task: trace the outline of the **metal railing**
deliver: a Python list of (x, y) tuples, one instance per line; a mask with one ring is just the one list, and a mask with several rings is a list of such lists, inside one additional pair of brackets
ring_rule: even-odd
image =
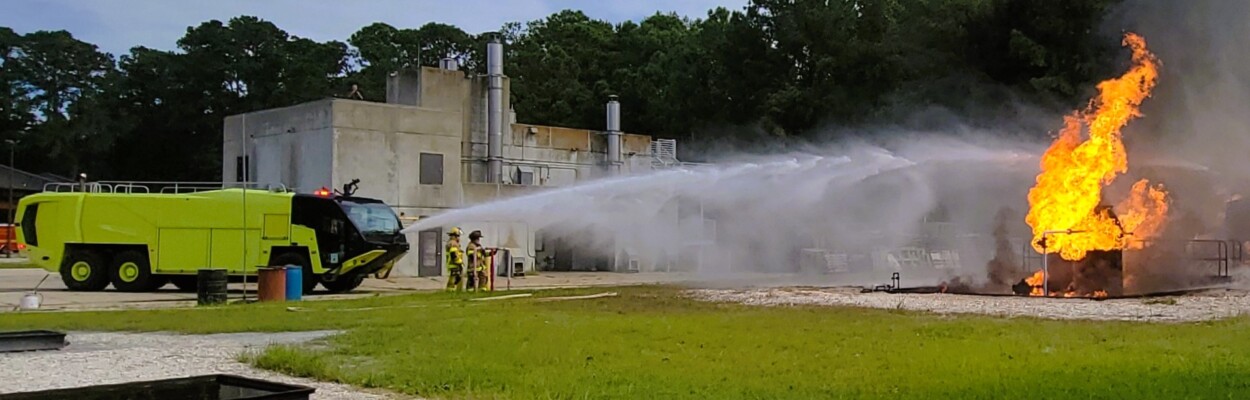
[[(1216, 275), (1222, 277), (1229, 277), (1231, 265), (1240, 265), (1244, 260), (1244, 250), (1242, 242), (1230, 240), (1194, 239), (1183, 242), (1184, 246), (1183, 252), (1186, 260), (1213, 264), (1216, 268)], [(1026, 243), (1022, 250), (1022, 265), (1026, 271), (1032, 271), (1036, 268), (1040, 268), (1041, 262), (1045, 256), (1033, 249), (1031, 244)], [(1134, 241), (1148, 245), (1153, 245), (1170, 243), (1180, 245), (1181, 241), (1163, 241), (1152, 239), (1143, 239)]]
[[(1187, 260), (1214, 264), (1216, 271), (1216, 276), (1228, 278), (1231, 262), (1234, 258), (1231, 254), (1229, 241), (1209, 239), (1192, 239), (1184, 242), (1184, 255)], [(1169, 244), (1178, 245), (1180, 241), (1168, 241), (1153, 239), (1142, 239), (1134, 241), (1148, 245)]]
[(148, 194), (153, 192), (167, 194), (189, 193), (236, 188), (258, 190), (282, 193), (292, 191), (283, 184), (273, 184), (230, 182), (184, 182), (162, 181), (103, 181), (99, 182), (79, 183), (46, 183), (42, 191), (49, 192), (77, 192), (123, 194)]
[(98, 193), (102, 192), (113, 193), (113, 187), (99, 183), (64, 183), (58, 182), (56, 183), (48, 183), (44, 185), (43, 190), (45, 192), (79, 192)]
[(1035, 269), (1033, 262), (1035, 259), (1037, 268), (1041, 268), (1041, 265), (1044, 255), (1036, 250), (1028, 240), (1022, 246), (1021, 259), (1023, 268), (1027, 271), (1031, 272)]
[(1228, 240), (1230, 260), (1235, 266), (1241, 266), (1245, 261), (1244, 257), (1245, 257), (1244, 245), (1242, 241), (1238, 240)]

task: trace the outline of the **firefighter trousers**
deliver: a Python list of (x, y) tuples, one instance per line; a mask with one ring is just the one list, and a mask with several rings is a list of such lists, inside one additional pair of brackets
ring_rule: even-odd
[(464, 276), (462, 267), (450, 267), (448, 276), (446, 289), (450, 291), (457, 290), (455, 291), (464, 290)]
[(483, 269), (471, 271), (468, 277), (468, 286), (469, 290), (490, 290), (489, 283), (490, 283), (487, 271)]

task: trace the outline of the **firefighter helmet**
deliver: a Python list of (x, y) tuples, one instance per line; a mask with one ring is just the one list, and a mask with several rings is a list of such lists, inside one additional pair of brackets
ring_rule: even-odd
[(461, 236), (462, 232), (459, 227), (452, 227), (448, 233), (449, 236)]

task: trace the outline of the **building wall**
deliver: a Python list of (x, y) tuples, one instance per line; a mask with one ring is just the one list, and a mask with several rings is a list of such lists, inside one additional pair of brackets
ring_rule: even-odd
[(240, 137), (246, 135), (249, 139), (247, 146), (250, 167), (247, 175), (249, 181), (265, 184), (282, 184), (299, 191), (307, 193), (322, 187), (332, 185), (332, 167), (334, 135), (332, 125), (332, 106), (335, 100), (326, 99), (294, 106), (226, 117), (224, 122), (222, 176), (224, 182), (238, 182), (238, 158), (244, 149)]
[[(462, 120), (459, 112), (358, 101), (336, 100), (334, 106), (335, 151), (334, 156), (334, 184), (340, 185), (355, 179), (362, 179), (358, 195), (381, 199), (396, 207), (450, 208), (460, 206), (462, 197), (459, 187), (461, 180), (459, 167)], [(419, 184), (420, 168), (420, 157), (422, 153), (443, 155), (443, 185), (423, 185)]]
[[(250, 137), (248, 153), (253, 157), (251, 180), (264, 183), (282, 183), (306, 193), (322, 187), (338, 188), (354, 179), (361, 179), (357, 195), (381, 199), (394, 207), (406, 224), (446, 211), (603, 177), (606, 163), (606, 136), (599, 131), (515, 123), (508, 101), (510, 82), (504, 79), (503, 183), (485, 183), (487, 152), (486, 77), (467, 77), (464, 72), (424, 68), (392, 76), (391, 87), (417, 93), (387, 95), (399, 104), (331, 99), (226, 118), (223, 136), (223, 179), (234, 182), (236, 158), (241, 152), (240, 134), (244, 132)], [(535, 228), (523, 224), (492, 221), (465, 221), (458, 226), (466, 232), (481, 229), (485, 246), (505, 248), (523, 262), (526, 271), (534, 268), (542, 257), (562, 251), (537, 242)], [(649, 170), (650, 136), (626, 134), (621, 138), (625, 173)], [(421, 153), (442, 155), (442, 184), (421, 184)], [(419, 232), (408, 236), (413, 251), (396, 265), (395, 276), (417, 276), (420, 269)], [(520, 185), (518, 170), (532, 175), (532, 185)], [(445, 240), (445, 229), (439, 232), (439, 240)]]

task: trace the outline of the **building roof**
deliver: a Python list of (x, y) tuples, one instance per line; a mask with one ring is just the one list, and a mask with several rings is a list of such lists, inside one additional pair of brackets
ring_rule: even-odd
[(41, 174), (36, 174), (18, 169), (11, 168), (6, 165), (0, 165), (0, 190), (6, 190), (11, 188), (15, 190), (26, 191), (42, 191), (44, 186), (49, 183), (64, 182), (71, 182), (70, 179), (49, 173)]

